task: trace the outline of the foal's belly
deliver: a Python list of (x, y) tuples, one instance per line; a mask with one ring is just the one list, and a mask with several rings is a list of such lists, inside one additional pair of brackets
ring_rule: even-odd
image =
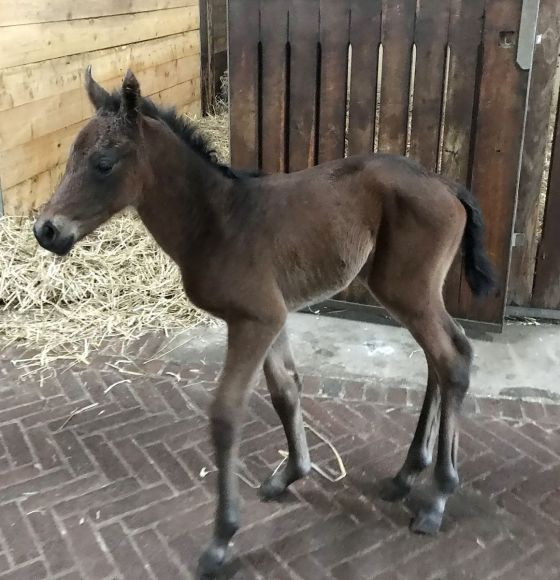
[(327, 247), (315, 254), (301, 255), (280, 267), (280, 285), (286, 305), (290, 311), (294, 311), (329, 298), (343, 290), (357, 277), (373, 250), (374, 245), (371, 237), (364, 235), (360, 240), (353, 239), (351, 244), (342, 243), (335, 247)]

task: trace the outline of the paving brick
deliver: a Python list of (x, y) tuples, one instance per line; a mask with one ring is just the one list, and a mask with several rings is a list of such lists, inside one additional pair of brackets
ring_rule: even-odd
[(33, 462), (31, 451), (18, 424), (14, 423), (10, 423), (0, 426), (0, 433), (2, 436), (3, 441), (11, 457), (12, 461), (15, 466), (20, 466), (28, 464)]
[(58, 445), (62, 452), (67, 458), (70, 466), (74, 473), (78, 476), (92, 472), (95, 468), (83, 444), (71, 430), (65, 430), (64, 431), (53, 434), (53, 438)]
[(113, 442), (115, 448), (129, 467), (134, 475), (144, 484), (151, 484), (161, 480), (161, 473), (154, 467), (153, 462), (137, 443), (130, 439), (124, 439)]
[(134, 478), (129, 478), (117, 481), (102, 486), (98, 486), (91, 491), (70, 499), (57, 503), (54, 509), (58, 515), (64, 516), (78, 512), (86, 512), (88, 509), (98, 507), (121, 497), (128, 495), (137, 491), (140, 487)]
[(59, 452), (59, 450), (52, 437), (51, 433), (44, 429), (40, 428), (32, 428), (27, 431), (27, 436), (31, 444), (31, 446), (43, 470), (48, 470), (62, 465), (62, 461)]
[(43, 562), (37, 561), (38, 562), (33, 562), (13, 570), (0, 574), (0, 580), (25, 580), (36, 579), (38, 580), (47, 577), (47, 571)]
[(47, 511), (35, 511), (27, 515), (32, 527), (41, 544), (42, 551), (47, 561), (50, 573), (54, 575), (73, 568), (74, 562), (64, 538), (61, 534), (55, 521), (51, 513)]
[(169, 555), (164, 544), (153, 530), (147, 530), (136, 534), (133, 538), (134, 542), (143, 556), (148, 562), (156, 578), (174, 580), (172, 579), (184, 580), (185, 574)]
[(133, 578), (137, 580), (150, 580), (151, 576), (147, 570), (142, 557), (137, 550), (129, 540), (128, 536), (119, 523), (114, 523), (100, 529), (100, 533), (117, 566), (125, 578)]
[(88, 520), (81, 517), (71, 517), (63, 522), (69, 542), (71, 551), (73, 552), (78, 566), (84, 575), (89, 579), (102, 579), (114, 573), (114, 569), (107, 556), (105, 546), (100, 546), (100, 540)]
[(168, 497), (174, 492), (165, 484), (161, 484), (154, 487), (140, 490), (130, 495), (109, 503), (104, 504), (98, 508), (93, 508), (88, 512), (92, 521), (98, 522), (114, 518), (117, 516), (130, 513), (143, 508)]
[(184, 490), (192, 488), (194, 484), (193, 480), (189, 474), (166, 447), (161, 443), (157, 443), (146, 447), (146, 450), (154, 462), (164, 474), (173, 486), (178, 490)]
[(101, 435), (94, 435), (83, 439), (84, 443), (96, 460), (99, 466), (109, 480), (116, 480), (122, 478), (127, 477), (128, 471), (124, 464), (107, 443)]
[(36, 558), (39, 554), (36, 546), (29, 529), (27, 521), (16, 503), (11, 503), (0, 506), (0, 528), (8, 549), (9, 558), (17, 565), (27, 562)]
[[(64, 469), (51, 470), (43, 475), (38, 475), (12, 485), (8, 485), (4, 487), (0, 487), (0, 504), (9, 501), (22, 498), (42, 492), (46, 489), (55, 487), (65, 483), (71, 478), (70, 473)], [(33, 469), (32, 473), (42, 473), (33, 466), (25, 466)]]

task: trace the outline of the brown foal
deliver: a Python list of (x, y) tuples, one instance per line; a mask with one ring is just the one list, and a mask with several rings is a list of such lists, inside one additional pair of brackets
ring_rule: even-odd
[(35, 223), (34, 231), (40, 245), (58, 254), (66, 254), (75, 243), (125, 207), (135, 207), (150, 233), (179, 266), (188, 298), (197, 306), (226, 321), (228, 329), (227, 356), (210, 416), (218, 473), (218, 502), (213, 540), (199, 561), (200, 575), (216, 574), (226, 559), (228, 544), (238, 528), (238, 483), (236, 471), (241, 423), (249, 391), (262, 367), (288, 442), (289, 458), (284, 467), (263, 483), (260, 494), (267, 499), (275, 498), (311, 469), (300, 403), (301, 388), (285, 328), (287, 313), (336, 294), (356, 278), (410, 331), (424, 351), (428, 365), (427, 390), (418, 425), (404, 465), (395, 477), (384, 482), (382, 494), (386, 500), (405, 498), (419, 473), (431, 463), (433, 445), (439, 431), (437, 458), (428, 499), (419, 509), (411, 525), (419, 533), (434, 533), (439, 529), (447, 499), (458, 485), (456, 416), (469, 385), (472, 350), (462, 330), (446, 312), (441, 289), (455, 254), (463, 241), (466, 277), (475, 295), (489, 292), (493, 284), (493, 272), (483, 247), (483, 226), (479, 207), (470, 192), (420, 168), (405, 158), (383, 155), (362, 155), (339, 160), (290, 174), (260, 175), (235, 171), (216, 162), (210, 149), (193, 127), (171, 110), (162, 110), (141, 96), (137, 80), (129, 70), (120, 92), (110, 94), (92, 79), (89, 67), (86, 73), (86, 89), (97, 112), (75, 139), (61, 183)]

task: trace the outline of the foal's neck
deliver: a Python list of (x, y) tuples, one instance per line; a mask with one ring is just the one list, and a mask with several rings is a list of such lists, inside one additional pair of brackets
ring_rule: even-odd
[(169, 129), (160, 123), (147, 120), (144, 127), (144, 137), (146, 145), (146, 156), (150, 171), (149, 185), (145, 187), (142, 199), (137, 209), (142, 220), (159, 245), (180, 265), (186, 256), (202, 245), (211, 235), (213, 239), (218, 239), (223, 228), (224, 208), (227, 197), (233, 194), (234, 181), (223, 174), (216, 166), (196, 152)]

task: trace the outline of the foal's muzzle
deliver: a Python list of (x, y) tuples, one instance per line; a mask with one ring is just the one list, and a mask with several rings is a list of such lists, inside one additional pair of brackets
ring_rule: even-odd
[(39, 244), (44, 248), (58, 255), (64, 255), (68, 253), (74, 244), (75, 238), (73, 234), (64, 234), (51, 220), (47, 219), (46, 220), (38, 219), (34, 225), (33, 230), (35, 236)]

